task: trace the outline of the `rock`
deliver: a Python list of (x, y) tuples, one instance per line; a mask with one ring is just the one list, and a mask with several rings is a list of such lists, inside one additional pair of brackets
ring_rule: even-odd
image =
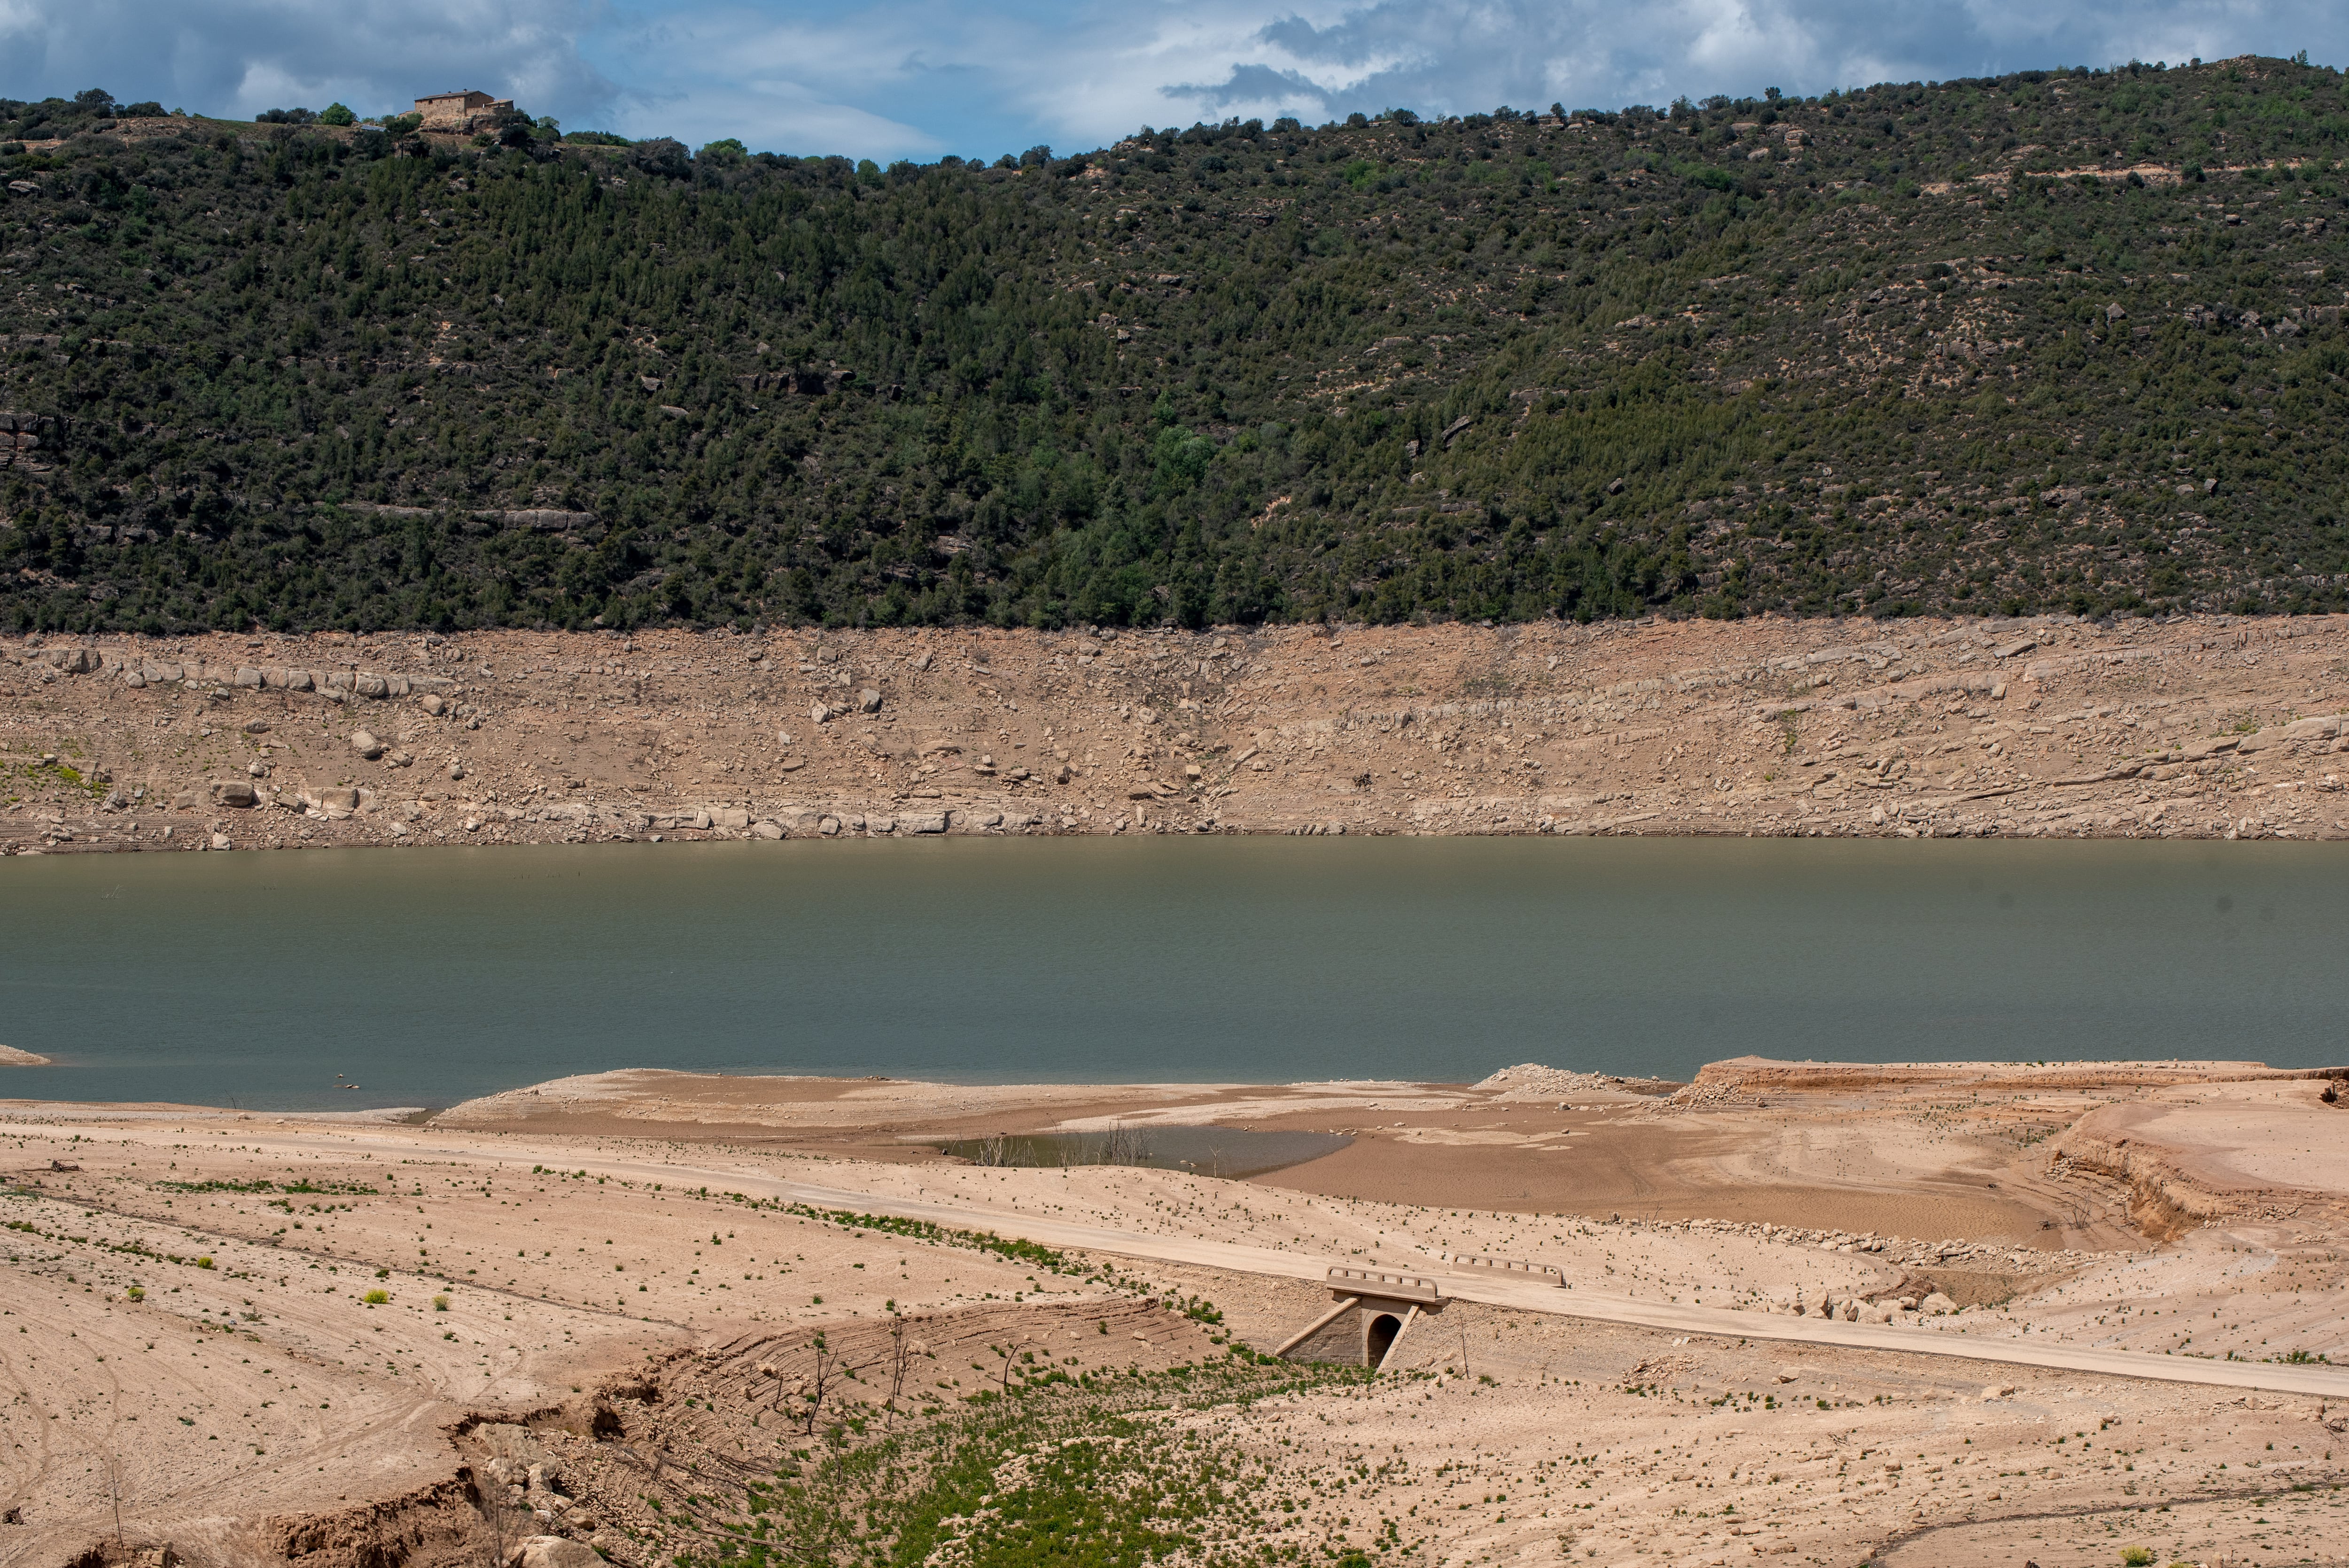
[(355, 814), (360, 804), (359, 791), (354, 787), (326, 788), (316, 792), (319, 810), (331, 820), (341, 820)]
[(354, 676), (352, 688), (359, 696), (370, 698), (381, 698), (389, 695), (389, 686), (386, 678), (379, 675), (360, 673)]
[(447, 712), (450, 706), (446, 699), (437, 693), (429, 693), (422, 697), (419, 705), (429, 716), (438, 717)]
[(838, 818), (827, 815), (821, 818), (818, 826), (818, 832), (821, 836), (829, 837), (837, 835), (841, 830), (842, 825)]
[(453, 781), (461, 779), (467, 776), (467, 771), (461, 762), (452, 758), (447, 765), (446, 771), (448, 779)]
[(810, 717), (812, 722), (819, 726), (828, 723), (833, 716), (833, 710), (822, 703), (818, 703), (811, 707)]
[(1855, 1300), (1847, 1300), (1841, 1305), (1838, 1315), (1843, 1322), (1859, 1322), (1861, 1311), (1860, 1304)]
[(876, 836), (888, 836), (895, 830), (896, 820), (889, 815), (868, 818), (866, 824), (866, 831)]
[(714, 825), (719, 829), (737, 830), (747, 829), (750, 821), (749, 810), (739, 808), (726, 807), (718, 809), (710, 814)]
[(949, 820), (948, 813), (909, 814), (898, 819), (898, 825), (905, 832), (916, 834), (935, 834), (947, 832)]
[(1918, 1309), (1927, 1315), (1945, 1315), (1957, 1310), (1957, 1305), (1952, 1298), (1938, 1290), (1924, 1297)]
[(585, 1542), (552, 1535), (524, 1537), (510, 1553), (505, 1560), (507, 1568), (596, 1568), (605, 1561), (594, 1548)]
[(400, 768), (410, 766), (414, 759), (412, 754), (403, 749), (392, 749), (388, 755), (386, 759), (390, 766)]
[(754, 836), (766, 840), (782, 840), (786, 832), (781, 824), (771, 820), (762, 820), (753, 825), (750, 830)]
[(858, 693), (858, 710), (865, 715), (876, 713), (881, 709), (882, 702), (881, 694), (876, 690), (866, 688)]
[(261, 669), (256, 667), (240, 666), (234, 670), (232, 683), (234, 686), (250, 689), (261, 689), (264, 684)]
[(387, 747), (369, 731), (361, 728), (351, 735), (350, 743), (354, 751), (366, 759), (374, 760), (383, 756)]
[(229, 851), (233, 846), (227, 834), (216, 832), (210, 837), (210, 848), (214, 851)]
[(306, 691), (315, 689), (316, 684), (314, 674), (306, 669), (288, 668), (285, 673), (285, 689), (295, 691)]
[(933, 659), (931, 653), (926, 650), (915, 655), (909, 662), (912, 668), (917, 671), (926, 671), (932, 666)]
[(213, 784), (211, 796), (216, 804), (237, 809), (250, 809), (257, 803), (257, 795), (251, 782), (244, 780), (230, 780)]

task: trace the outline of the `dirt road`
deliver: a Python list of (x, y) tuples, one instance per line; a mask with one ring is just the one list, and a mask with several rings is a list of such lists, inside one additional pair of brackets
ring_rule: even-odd
[[(325, 1134), (238, 1131), (239, 1141), (260, 1153), (371, 1152), (408, 1160), (452, 1159), (478, 1165), (524, 1169), (551, 1161), (594, 1175), (666, 1183), (707, 1182), (752, 1196), (988, 1231), (1047, 1245), (1278, 1278), (1319, 1282), (1340, 1258), (1181, 1236), (1155, 1235), (1072, 1222), (1030, 1212), (783, 1179), (721, 1161), (618, 1156), (510, 1137), (460, 1138), (354, 1128)], [(2349, 1399), (2349, 1368), (2154, 1356), (2147, 1353), (1977, 1338), (1964, 1333), (1830, 1321), (1635, 1300), (1575, 1279), (1568, 1288), (1460, 1274), (1432, 1264), (1413, 1271), (1438, 1275), (1445, 1295), (1517, 1310), (1686, 1334), (1970, 1359), (2016, 1367)], [(69, 1136), (86, 1126), (20, 1123), (16, 1130)], [(173, 1134), (133, 1128), (129, 1140), (168, 1147)]]

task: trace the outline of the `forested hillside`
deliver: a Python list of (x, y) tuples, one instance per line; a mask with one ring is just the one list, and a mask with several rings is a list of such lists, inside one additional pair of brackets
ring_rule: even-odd
[(556, 136), (519, 123), (475, 141), (319, 125), (203, 122), (117, 114), (101, 94), (0, 108), (0, 626), (125, 629), (764, 622), (1220, 623), (1270, 619), (2338, 608), (2349, 602), (2344, 81), (2306, 63), (2248, 58), (1633, 109), (1155, 131), (1081, 157), (896, 167)]

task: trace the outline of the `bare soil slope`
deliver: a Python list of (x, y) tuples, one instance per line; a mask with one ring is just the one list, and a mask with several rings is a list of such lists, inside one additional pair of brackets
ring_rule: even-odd
[(2340, 715), (2349, 708), (2349, 621), (2209, 619), (2159, 623), (1831, 621), (1234, 630), (1209, 633), (815, 632), (618, 636), (513, 634), (0, 641), (0, 843), (15, 849), (178, 848), (957, 832), (1241, 831), (2294, 836), (2349, 834)]

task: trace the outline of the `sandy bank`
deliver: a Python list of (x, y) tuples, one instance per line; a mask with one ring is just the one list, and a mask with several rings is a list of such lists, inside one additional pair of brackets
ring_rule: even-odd
[(989, 631), (684, 633), (0, 640), (0, 757), (26, 784), (0, 814), (0, 847), (26, 851), (1007, 833), (1246, 832), (2297, 837), (2349, 836), (2338, 756), (2349, 696), (2349, 621), (2218, 618), (2105, 625), (2063, 621), (1287, 628), (1133, 634)]
[[(1198, 1522), (1305, 1554), (1405, 1543), (1424, 1558), (1716, 1563), (1784, 1548), (1798, 1561), (2110, 1563), (2117, 1542), (2158, 1543), (2165, 1562), (2265, 1555), (2273, 1532), (2314, 1542), (2338, 1534), (2345, 1424), (2335, 1402), (2258, 1383), (2340, 1376), (2293, 1357), (2348, 1359), (2342, 1212), (2309, 1199), (2349, 1186), (2321, 1085), (2228, 1062), (2189, 1082), (2137, 1063), (2056, 1086), (1986, 1063), (1913, 1080), (1893, 1072), (1726, 1099), (1526, 1066), (1465, 1085), (994, 1086), (613, 1073), (490, 1099), (423, 1125), (316, 1120), (188, 1108), (0, 1106), (7, 1230), (0, 1301), (24, 1440), (0, 1451), (11, 1561), (69, 1561), (113, 1538), (117, 1491), (129, 1545), (212, 1563), (480, 1563), (519, 1531), (564, 1537), (628, 1568), (715, 1554), (827, 1454), (1035, 1398), (1117, 1393), (1114, 1432), (1222, 1478)], [(1258, 1181), (1115, 1166), (1014, 1170), (856, 1155), (943, 1126), (1050, 1127), (1078, 1116), (1199, 1115), (1353, 1130), (1350, 1150)], [(1326, 1311), (1328, 1264), (1426, 1270), (1451, 1283), (1385, 1374), (1225, 1400), (1217, 1383)], [(2261, 1203), (2152, 1237), (2131, 1226), (2127, 1183), (2084, 1167), (2074, 1140), (2165, 1153), (2201, 1182), (2252, 1182)], [(2098, 1370), (2115, 1350), (2252, 1380), (2252, 1387), (2185, 1387)], [(1096, 1428), (1044, 1422), (999, 1472), (1015, 1479)], [(1556, 1286), (1473, 1277), (1470, 1253), (1556, 1268)], [(1609, 1180), (1650, 1203), (1591, 1203)]]

